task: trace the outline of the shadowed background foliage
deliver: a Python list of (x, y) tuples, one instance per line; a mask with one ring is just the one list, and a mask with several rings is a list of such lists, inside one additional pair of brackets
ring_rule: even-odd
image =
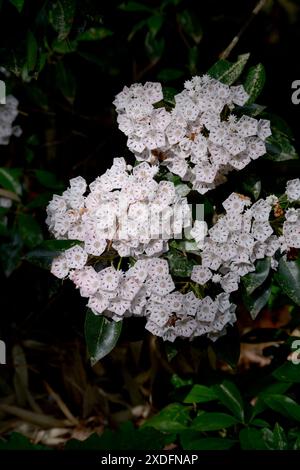
[[(59, 434), (37, 440), (50, 445), (60, 445), (70, 437), (87, 437), (91, 429), (101, 430), (104, 424), (116, 425), (134, 416), (138, 424), (148, 412), (150, 396), (156, 410), (179, 397), (177, 389), (190, 385), (199, 374), (213, 384), (229, 371), (216, 366), (216, 359), (203, 354), (199, 348), (183, 344), (176, 363), (169, 362), (177, 353), (170, 348), (162, 351), (148, 336), (143, 343), (143, 323), (128, 321), (123, 329), (119, 348), (92, 369), (88, 362), (83, 335), (85, 303), (67, 282), (62, 282), (49, 275), (48, 271), (28, 261), (28, 253), (49, 237), (44, 224), (46, 205), (53, 193), (62, 191), (71, 177), (81, 175), (90, 181), (109, 167), (114, 157), (124, 156), (131, 160), (124, 137), (118, 129), (112, 104), (114, 97), (123, 87), (137, 81), (158, 80), (171, 90), (180, 88), (192, 75), (205, 73), (216, 61), (235, 35), (248, 21), (257, 2), (250, 0), (217, 1), (173, 0), (132, 2), (84, 0), (0, 0), (0, 51), (1, 79), (6, 82), (8, 92), (18, 97), (20, 113), (16, 122), (24, 130), (21, 137), (11, 139), (10, 144), (0, 148), (1, 167), (8, 169), (20, 186), (20, 202), (15, 212), (8, 214), (9, 229), (1, 225), (1, 307), (0, 337), (7, 342), (8, 366), (1, 368), (0, 391), (4, 403), (48, 415), (59, 416), (63, 400), (80, 421), (75, 434), (68, 429), (61, 439)], [(258, 15), (249, 25), (229, 57), (233, 61), (240, 53), (251, 52), (249, 66), (262, 62), (266, 70), (266, 85), (258, 101), (287, 121), (295, 136), (295, 146), (299, 148), (299, 126), (300, 107), (291, 103), (291, 82), (299, 78), (300, 1), (268, 0)], [(299, 171), (299, 162), (283, 165), (265, 161), (260, 164), (261, 177), (271, 188), (283, 174), (292, 178)], [(20, 416), (4, 412), (5, 420), (0, 432), (5, 433), (15, 429), (35, 438), (37, 424)], [(282, 326), (284, 312), (274, 309), (272, 322), (269, 317), (257, 327)], [(237, 379), (243, 391), (247, 391), (257, 373), (251, 371)], [(286, 357), (286, 349), (282, 348), (275, 358), (275, 367)], [(232, 365), (239, 356), (235, 350), (228, 359), (225, 346), (224, 359)], [(262, 341), (274, 339), (274, 333), (262, 337)], [(238, 176), (233, 176), (230, 185), (238, 184)], [(61, 398), (49, 391), (49, 383)], [(189, 377), (180, 383), (180, 375)], [(204, 367), (214, 362), (212, 369)], [(277, 340), (282, 332), (277, 330)], [(199, 342), (206, 348), (206, 341)]]

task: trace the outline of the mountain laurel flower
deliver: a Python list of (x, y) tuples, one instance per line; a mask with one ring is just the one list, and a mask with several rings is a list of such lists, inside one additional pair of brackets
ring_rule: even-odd
[[(48, 205), (46, 222), (53, 237), (58, 240), (69, 240), (70, 245), (52, 260), (51, 271), (58, 279), (70, 279), (86, 301), (88, 308), (96, 315), (102, 315), (112, 321), (119, 322), (128, 317), (138, 317), (144, 320), (146, 330), (172, 343), (176, 338), (189, 339), (204, 335), (213, 341), (225, 334), (227, 326), (236, 322), (236, 305), (231, 302), (231, 295), (238, 290), (243, 276), (255, 271), (257, 260), (269, 259), (271, 269), (276, 270), (280, 253), (287, 254), (291, 248), (300, 248), (300, 209), (296, 207), (300, 199), (300, 178), (288, 181), (283, 199), (272, 194), (253, 203), (249, 197), (236, 192), (229, 194), (221, 204), (213, 207), (213, 214), (206, 220), (193, 220), (193, 212), (189, 206), (187, 196), (193, 190), (203, 195), (226, 182), (228, 172), (241, 170), (266, 153), (266, 139), (271, 136), (270, 121), (241, 114), (249, 97), (242, 85), (229, 86), (207, 75), (193, 77), (184, 83), (184, 89), (174, 96), (175, 106), (164, 106), (162, 84), (149, 82), (124, 87), (114, 100), (119, 128), (127, 136), (127, 146), (136, 158), (136, 165), (128, 165), (124, 158), (114, 158), (112, 166), (89, 184), (80, 176), (71, 179), (68, 188), (60, 195), (54, 195)], [(17, 101), (10, 97), (6, 111), (0, 110), (0, 123), (4, 117), (8, 123), (0, 135), (0, 144), (6, 142), (11, 132), (11, 125), (17, 114)], [(2, 208), (10, 208), (2, 197)], [(277, 205), (281, 210), (280, 216), (275, 214)]]

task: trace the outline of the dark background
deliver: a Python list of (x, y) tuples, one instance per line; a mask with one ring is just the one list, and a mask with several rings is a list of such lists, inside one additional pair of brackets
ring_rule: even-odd
[[(256, 1), (196, 1), (189, 0), (160, 2), (142, 1), (145, 11), (130, 11), (120, 8), (120, 1), (79, 0), (75, 2), (75, 12), (67, 39), (57, 40), (59, 34), (49, 19), (52, 2), (26, 0), (21, 12), (8, 0), (0, 1), (0, 62), (11, 74), (9, 78), (4, 78), (9, 89), (19, 100), (20, 114), (16, 121), (24, 131), (20, 138), (12, 138), (9, 145), (0, 147), (1, 167), (21, 169), (21, 180), (24, 188), (20, 210), (30, 213), (42, 228), (44, 238), (49, 238), (45, 225), (45, 206), (52, 193), (62, 191), (72, 176), (83, 175), (89, 182), (109, 167), (114, 157), (124, 156), (132, 160), (126, 146), (126, 140), (117, 127), (112, 102), (115, 96), (123, 87), (136, 81), (159, 80), (165, 85), (179, 90), (185, 80), (197, 73), (202, 74), (218, 60), (220, 54), (250, 17)], [(43, 395), (43, 379), (53, 383), (75, 412), (83, 407), (83, 400), (65, 379), (73, 374), (83, 387), (95, 382), (103, 384), (111, 391), (124, 386), (124, 377), (113, 369), (123, 363), (120, 357), (106, 359), (104, 372), (99, 365), (95, 377), (88, 365), (83, 336), (84, 301), (68, 282), (61, 283), (45, 270), (25, 261), (26, 253), (31, 246), (19, 236), (14, 212), (8, 216), (12, 230), (2, 238), (1, 259), (3, 268), (0, 279), (0, 335), (8, 344), (8, 366), (0, 370), (0, 391), (5, 397), (12, 386), (13, 366), (12, 347), (20, 343), (24, 349), (34, 391)], [(234, 61), (240, 53), (251, 52), (250, 65), (262, 62), (266, 68), (267, 84), (258, 101), (285, 119), (294, 133), (296, 148), (300, 148), (299, 127), (300, 106), (291, 103), (291, 82), (300, 78), (299, 62), (300, 34), (300, 2), (289, 0), (267, 1), (263, 9), (247, 28), (228, 59)], [(91, 28), (110, 30), (112, 34), (100, 40), (79, 41), (75, 51), (72, 47), (78, 36)], [(123, 333), (125, 344), (128, 339), (139, 339), (143, 331), (143, 324), (128, 322)], [(28, 30), (32, 33), (36, 42), (38, 59), (29, 72), (25, 67), (35, 47), (28, 42)], [(33, 176), (36, 168), (54, 174), (56, 182), (43, 184)], [(265, 180), (273, 179), (273, 168), (267, 163), (263, 168)], [(147, 22), (148, 18), (160, 16), (161, 28)], [(133, 36), (132, 31), (142, 20), (146, 23)], [(43, 53), (45, 63), (39, 72), (39, 61)], [(88, 416), (93, 406), (92, 402), (83, 413)], [(78, 376), (79, 367), (84, 368), (83, 378)], [(47, 402), (45, 406), (51, 408), (52, 404)], [(158, 403), (164, 400), (157, 396)]]

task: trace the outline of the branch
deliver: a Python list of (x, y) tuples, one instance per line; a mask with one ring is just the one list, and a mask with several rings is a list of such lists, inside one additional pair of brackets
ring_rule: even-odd
[(220, 54), (219, 58), (224, 60), (225, 58), (226, 60), (234, 48), (237, 44), (243, 34), (244, 33), (266, 3), (267, 0), (259, 0), (258, 2), (251, 13), (250, 17), (248, 19), (242, 27), (238, 33), (232, 40), (225, 50)]

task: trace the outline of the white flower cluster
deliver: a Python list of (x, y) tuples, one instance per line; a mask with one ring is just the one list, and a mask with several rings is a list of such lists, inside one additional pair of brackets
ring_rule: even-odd
[(89, 193), (85, 196), (87, 185), (82, 176), (70, 180), (70, 187), (60, 196), (55, 194), (47, 209), (47, 223), (55, 238), (62, 239), (74, 239), (84, 242), (84, 252), (88, 255), (99, 256), (106, 250), (108, 240), (121, 257), (130, 256), (138, 257), (142, 255), (153, 256), (160, 254), (168, 249), (168, 240), (176, 235), (180, 235), (184, 227), (190, 225), (190, 211), (186, 199), (176, 194), (174, 183), (167, 181), (156, 182), (153, 178), (159, 168), (144, 162), (129, 170), (123, 158), (116, 158), (111, 168), (89, 185)]
[[(281, 250), (284, 251), (288, 250), (290, 248), (300, 248), (300, 208), (290, 207), (285, 213), (285, 219), (283, 225), (283, 231), (281, 239)], [(286, 187), (286, 195), (289, 202), (293, 204), (298, 202), (300, 202), (300, 178), (288, 181)]]
[[(194, 265), (191, 276), (191, 280), (201, 285), (205, 284), (209, 281), (219, 284), (224, 292), (229, 293), (236, 291), (239, 286), (240, 278), (250, 272), (255, 271), (255, 261), (266, 257), (270, 258), (272, 269), (276, 269), (278, 264), (275, 255), (279, 249), (283, 252), (293, 248), (300, 248), (300, 209), (290, 208), (285, 212), (285, 219), (283, 223), (282, 236), (276, 235), (269, 221), (271, 211), (278, 201), (277, 197), (273, 195), (269, 196), (265, 199), (260, 199), (252, 205), (250, 199), (237, 193), (233, 193), (222, 203), (226, 213), (208, 230), (205, 221), (196, 221), (190, 233), (197, 243), (198, 247), (201, 251), (201, 265)], [(300, 179), (288, 181), (286, 193), (289, 200), (294, 202), (300, 199)]]
[[(200, 242), (202, 264), (194, 266), (191, 277), (192, 281), (202, 285), (206, 284), (210, 280), (215, 283), (219, 283), (224, 292), (229, 293), (237, 291), (241, 277), (255, 270), (255, 261), (266, 257), (271, 257), (271, 266), (276, 270), (277, 264), (274, 256), (281, 245), (280, 241), (269, 222), (269, 218), (273, 205), (277, 198), (272, 196), (266, 199), (260, 199), (250, 207), (251, 203), (250, 199), (237, 193), (233, 193), (222, 203), (226, 212), (210, 229), (205, 239)], [(197, 241), (198, 226), (197, 225), (191, 230), (191, 234)]]
[(271, 135), (270, 122), (263, 119), (258, 120), (243, 114), (239, 119), (231, 112), (236, 105), (243, 106), (249, 97), (242, 86), (229, 86), (205, 75), (201, 77), (196, 76), (185, 83), (183, 91), (175, 96), (175, 107), (170, 111), (154, 105), (164, 99), (160, 83), (133, 84), (130, 88), (126, 87), (117, 96), (114, 102), (118, 116), (117, 120), (121, 131), (128, 137), (127, 145), (138, 161), (161, 162), (173, 173), (180, 176), (183, 180), (191, 182), (193, 189), (203, 194), (226, 180), (226, 174), (233, 169), (239, 170), (266, 153), (265, 140)]
[(232, 323), (236, 320), (234, 312), (236, 307), (230, 303), (228, 294), (220, 294), (214, 302), (208, 295), (202, 299), (197, 298), (192, 291), (185, 294), (176, 291), (174, 282), (169, 272), (169, 266), (167, 260), (155, 257), (139, 260), (125, 272), (116, 269), (112, 266), (103, 269), (98, 272), (91, 266), (85, 266), (87, 255), (80, 246), (74, 246), (64, 252), (65, 270), (61, 269), (61, 260), (57, 257), (52, 266), (52, 272), (60, 277), (68, 275), (80, 291), (81, 296), (88, 298), (88, 307), (97, 315), (101, 314), (115, 321), (121, 321), (124, 317), (135, 316), (142, 316), (147, 318), (146, 329), (165, 340), (174, 341), (176, 337), (191, 338), (205, 334), (220, 335), (227, 323)]
[[(166, 340), (173, 341), (178, 337), (191, 339), (204, 334), (214, 340), (225, 333), (227, 325), (236, 322), (236, 306), (230, 302), (230, 294), (238, 289), (241, 277), (255, 270), (255, 261), (269, 257), (272, 269), (277, 269), (277, 253), (300, 247), (300, 209), (295, 207), (300, 198), (300, 179), (288, 181), (282, 208), (276, 196), (271, 195), (252, 204), (249, 198), (234, 192), (223, 202), (224, 212), (209, 230), (206, 222), (196, 220), (187, 238), (193, 246), (193, 254), (201, 255), (201, 263), (193, 266), (191, 276), (179, 291), (169, 269), (169, 262), (162, 257), (169, 249), (168, 240), (181, 237), (184, 229), (191, 227), (192, 213), (185, 197), (191, 187), (203, 194), (225, 180), (228, 172), (234, 169), (239, 170), (265, 153), (265, 141), (271, 134), (269, 121), (255, 119), (245, 115), (238, 118), (233, 114), (235, 106), (243, 106), (249, 97), (242, 86), (228, 86), (205, 75), (186, 82), (183, 91), (175, 96), (175, 107), (171, 110), (161, 107), (163, 96), (161, 85), (157, 83), (135, 84), (119, 93), (114, 102), (118, 115), (119, 128), (129, 137), (127, 143), (139, 163), (134, 167), (127, 165), (123, 158), (115, 158), (112, 167), (88, 186), (83, 177), (70, 179), (70, 187), (60, 196), (54, 195), (47, 208), (47, 222), (49, 229), (56, 239), (77, 240), (77, 244), (62, 252), (52, 263), (51, 272), (60, 279), (70, 278), (87, 302), (88, 307), (97, 315), (103, 315), (117, 322), (128, 316), (145, 317), (147, 331)], [(164, 165), (184, 182), (192, 183), (176, 185), (167, 180), (159, 180), (165, 172), (159, 172), (159, 164)], [(207, 282), (220, 285), (219, 293), (213, 298), (206, 293)], [(278, 223), (270, 223), (270, 215), (278, 219)], [(114, 257), (119, 259), (118, 268), (113, 265)], [(130, 267), (124, 270), (127, 262)]]
[(12, 125), (18, 114), (18, 100), (14, 96), (10, 95), (6, 97), (6, 104), (0, 106), (0, 145), (7, 145), (12, 134), (18, 137), (22, 134), (21, 127)]

